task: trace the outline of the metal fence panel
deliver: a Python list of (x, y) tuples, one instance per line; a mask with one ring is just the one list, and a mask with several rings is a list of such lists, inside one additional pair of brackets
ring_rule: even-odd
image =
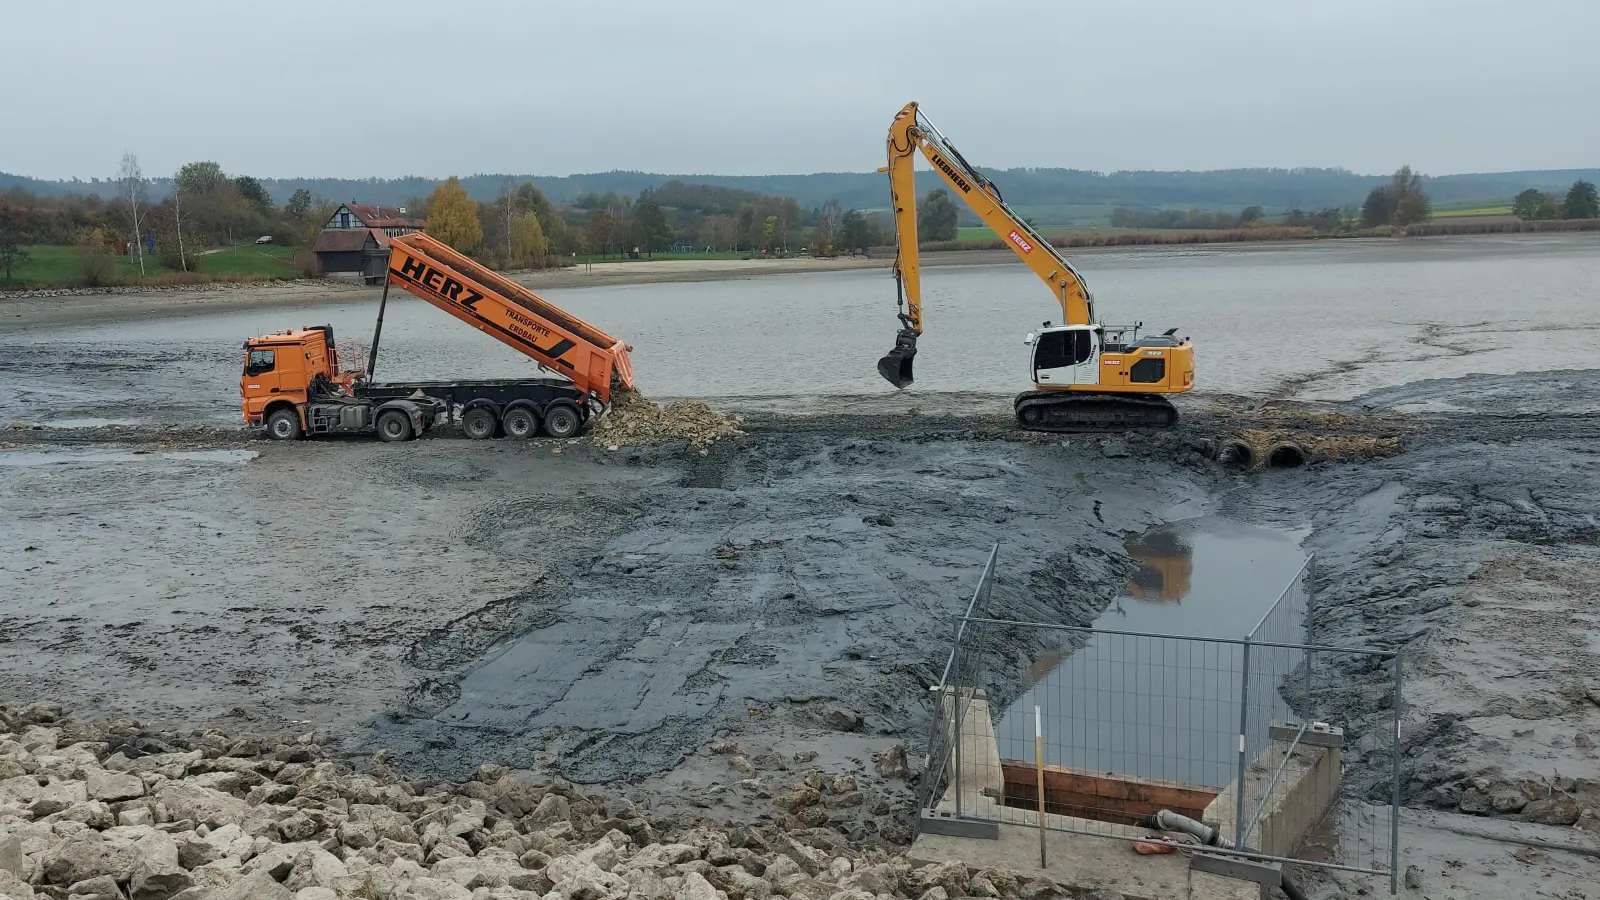
[[(1138, 815), (1151, 804), (1219, 824), (1235, 854), (1391, 876), (1393, 888), (1398, 867), (1398, 731), (1402, 668), (1392, 652), (1308, 645), (1303, 634), (1310, 593), (1310, 559), (1249, 636), (1226, 640), (997, 620), (984, 616), (999, 547), (994, 548), (966, 615), (952, 624), (953, 648), (932, 707), (928, 776), (922, 784), (924, 809), (981, 821), (1040, 827), (1038, 780), (1045, 781), (1044, 828), (1130, 840), (1149, 837)], [(1343, 695), (1341, 713), (1363, 721), (1392, 706), (1394, 727), (1381, 734), (1336, 736), (1338, 721), (1320, 726), (1334, 706), (1320, 702), (1343, 671), (1376, 665), (1395, 667), (1390, 694), (1365, 700), (1373, 709), (1352, 710)], [(1358, 738), (1364, 763), (1388, 770), (1389, 781), (1358, 796), (1341, 780), (1341, 764)], [(1035, 752), (1036, 710), (1042, 733), (1043, 760)]]

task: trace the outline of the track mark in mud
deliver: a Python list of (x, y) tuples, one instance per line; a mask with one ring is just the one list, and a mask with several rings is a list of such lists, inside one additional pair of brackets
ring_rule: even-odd
[(551, 595), (555, 593), (555, 586), (543, 586), (492, 601), (441, 626), (430, 630), (413, 642), (406, 654), (406, 662), (416, 668), (429, 671), (444, 671), (471, 661), (507, 636), (553, 625), (559, 621)]

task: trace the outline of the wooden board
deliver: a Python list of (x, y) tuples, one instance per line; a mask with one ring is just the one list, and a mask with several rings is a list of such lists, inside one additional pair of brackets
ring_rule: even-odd
[[(1044, 770), (1046, 813), (1130, 825), (1162, 808), (1199, 820), (1218, 792), (1214, 790), (1158, 780), (1099, 774), (1047, 765)], [(1002, 760), (1005, 786), (1003, 800), (1005, 806), (1033, 810), (1037, 809), (1036, 769), (1032, 764), (1013, 760)]]

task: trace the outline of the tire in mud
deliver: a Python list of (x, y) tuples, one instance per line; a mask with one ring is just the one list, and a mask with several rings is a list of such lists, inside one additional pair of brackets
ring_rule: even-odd
[(266, 421), (266, 431), (269, 437), (275, 440), (285, 441), (298, 439), (301, 435), (301, 423), (298, 413), (290, 408), (282, 408), (273, 412)]
[(545, 434), (553, 438), (562, 439), (573, 437), (578, 431), (582, 423), (577, 411), (569, 406), (563, 405), (553, 405), (546, 412), (543, 425)]
[(401, 442), (411, 439), (413, 435), (413, 429), (409, 418), (402, 410), (392, 409), (380, 413), (375, 424), (376, 430), (380, 439), (386, 442)]
[(477, 407), (468, 410), (463, 414), (461, 427), (463, 432), (469, 439), (478, 440), (494, 438), (498, 425), (495, 415), (491, 409), (484, 407)]
[(506, 412), (502, 420), (502, 425), (507, 436), (516, 439), (527, 439), (535, 436), (538, 432), (540, 423), (536, 414), (531, 410), (525, 407), (514, 407)]

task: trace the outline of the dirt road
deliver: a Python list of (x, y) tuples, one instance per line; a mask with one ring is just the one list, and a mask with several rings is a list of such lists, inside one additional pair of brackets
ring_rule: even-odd
[[(1600, 881), (1595, 859), (1547, 850), (1531, 857), (1518, 839), (1592, 846), (1600, 812), (1600, 650), (1596, 593), (1600, 372), (1570, 372), (1430, 382), (1377, 392), (1345, 407), (1196, 410), (1177, 431), (1153, 437), (1033, 439), (989, 418), (753, 416), (747, 436), (711, 449), (620, 450), (436, 438), (398, 446), (356, 441), (279, 445), (225, 431), (131, 429), (13, 431), (0, 455), (0, 697), (51, 696), (87, 713), (130, 708), (150, 722), (258, 727), (303, 721), (323, 727), (355, 752), (390, 746), (413, 768), (458, 773), (488, 758), (560, 771), (580, 781), (631, 781), (666, 804), (719, 805), (708, 797), (738, 777), (700, 752), (721, 734), (760, 749), (860, 756), (897, 738), (921, 742), (920, 699), (947, 649), (947, 619), (963, 605), (987, 547), (1000, 540), (1008, 562), (995, 595), (1000, 615), (1087, 623), (1126, 579), (1125, 535), (1201, 512), (1282, 528), (1310, 527), (1306, 546), (1318, 553), (1310, 639), (1406, 650), (1403, 780), (1407, 855), (1432, 897), (1497, 897), (1533, 876), (1557, 897)], [(1380, 801), (1389, 758), (1375, 751), (1389, 712), (1372, 707), (1388, 673), (1351, 668), (1328, 679), (1316, 698), (1348, 731), (1347, 797)], [(1253, 427), (1334, 435), (1356, 455), (1302, 469), (1230, 474), (1194, 450), (1195, 444)], [(1316, 890), (1331, 897), (1364, 883), (1322, 878)], [(1457, 848), (1442, 836), (1500, 829)]]

